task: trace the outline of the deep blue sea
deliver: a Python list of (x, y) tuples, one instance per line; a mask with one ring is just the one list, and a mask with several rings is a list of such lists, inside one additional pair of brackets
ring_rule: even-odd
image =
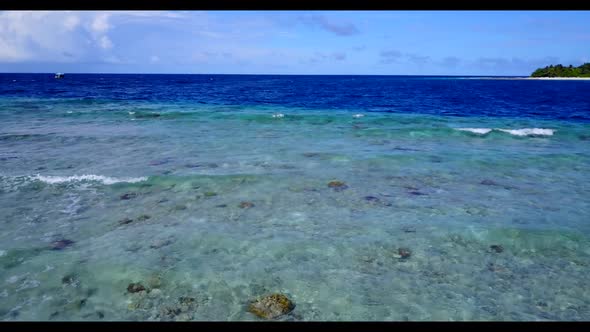
[(274, 320), (289, 321), (590, 320), (590, 81), (533, 80), (516, 78), (393, 76), (162, 75), (67, 74), (60, 80), (49, 74), (0, 74), (0, 318), (4, 320), (144, 320), (187, 321), (264, 320), (251, 313), (251, 304), (269, 294), (284, 294), (295, 306)]

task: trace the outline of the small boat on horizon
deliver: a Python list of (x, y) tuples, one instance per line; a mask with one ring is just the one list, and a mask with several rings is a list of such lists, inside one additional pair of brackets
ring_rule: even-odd
[(57, 79), (65, 78), (64, 77), (64, 73), (55, 73), (55, 76), (53, 76)]

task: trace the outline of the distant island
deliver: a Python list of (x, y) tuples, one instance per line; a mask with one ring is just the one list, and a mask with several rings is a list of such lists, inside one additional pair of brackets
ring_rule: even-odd
[(565, 67), (560, 64), (555, 66), (551, 65), (546, 67), (535, 70), (531, 75), (531, 77), (590, 77), (590, 63), (585, 63), (578, 67), (574, 67), (571, 65)]

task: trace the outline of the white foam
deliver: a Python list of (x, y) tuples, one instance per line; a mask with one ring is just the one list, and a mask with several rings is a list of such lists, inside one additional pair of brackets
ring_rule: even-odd
[(473, 133), (480, 134), (484, 135), (492, 131), (494, 129), (488, 128), (457, 128), (456, 130), (472, 132)]
[(537, 135), (548, 136), (552, 136), (555, 130), (554, 129), (534, 128), (524, 128), (522, 129), (497, 129), (497, 130), (508, 133), (512, 135), (521, 136), (532, 136)]
[(355, 114), (354, 113), (353, 118), (359, 118), (364, 117), (364, 114)]
[(284, 116), (284, 114), (280, 113), (275, 113), (277, 114), (273, 114), (272, 117), (275, 118), (283, 118)]
[(60, 176), (47, 176), (37, 175), (31, 178), (37, 180), (50, 184), (56, 184), (69, 182), (76, 181), (93, 181), (100, 182), (107, 185), (124, 182), (127, 183), (134, 183), (148, 180), (147, 177), (120, 178), (97, 175), (89, 174), (91, 175), (77, 175), (64, 177)]
[(135, 114), (136, 112), (133, 111), (129, 111), (128, 114), (131, 115)]
[(554, 129), (538, 128), (525, 128), (517, 129), (485, 128), (456, 128), (456, 130), (472, 132), (472, 133), (484, 135), (492, 131), (499, 131), (511, 134), (517, 136), (552, 136), (555, 131)]

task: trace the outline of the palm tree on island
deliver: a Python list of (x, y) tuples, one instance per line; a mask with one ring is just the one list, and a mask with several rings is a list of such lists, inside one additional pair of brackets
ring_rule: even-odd
[(551, 65), (543, 68), (539, 68), (532, 73), (530, 77), (590, 77), (590, 63), (585, 63), (578, 67), (573, 67), (571, 64), (567, 67), (562, 66), (564, 65), (559, 64), (555, 66)]

